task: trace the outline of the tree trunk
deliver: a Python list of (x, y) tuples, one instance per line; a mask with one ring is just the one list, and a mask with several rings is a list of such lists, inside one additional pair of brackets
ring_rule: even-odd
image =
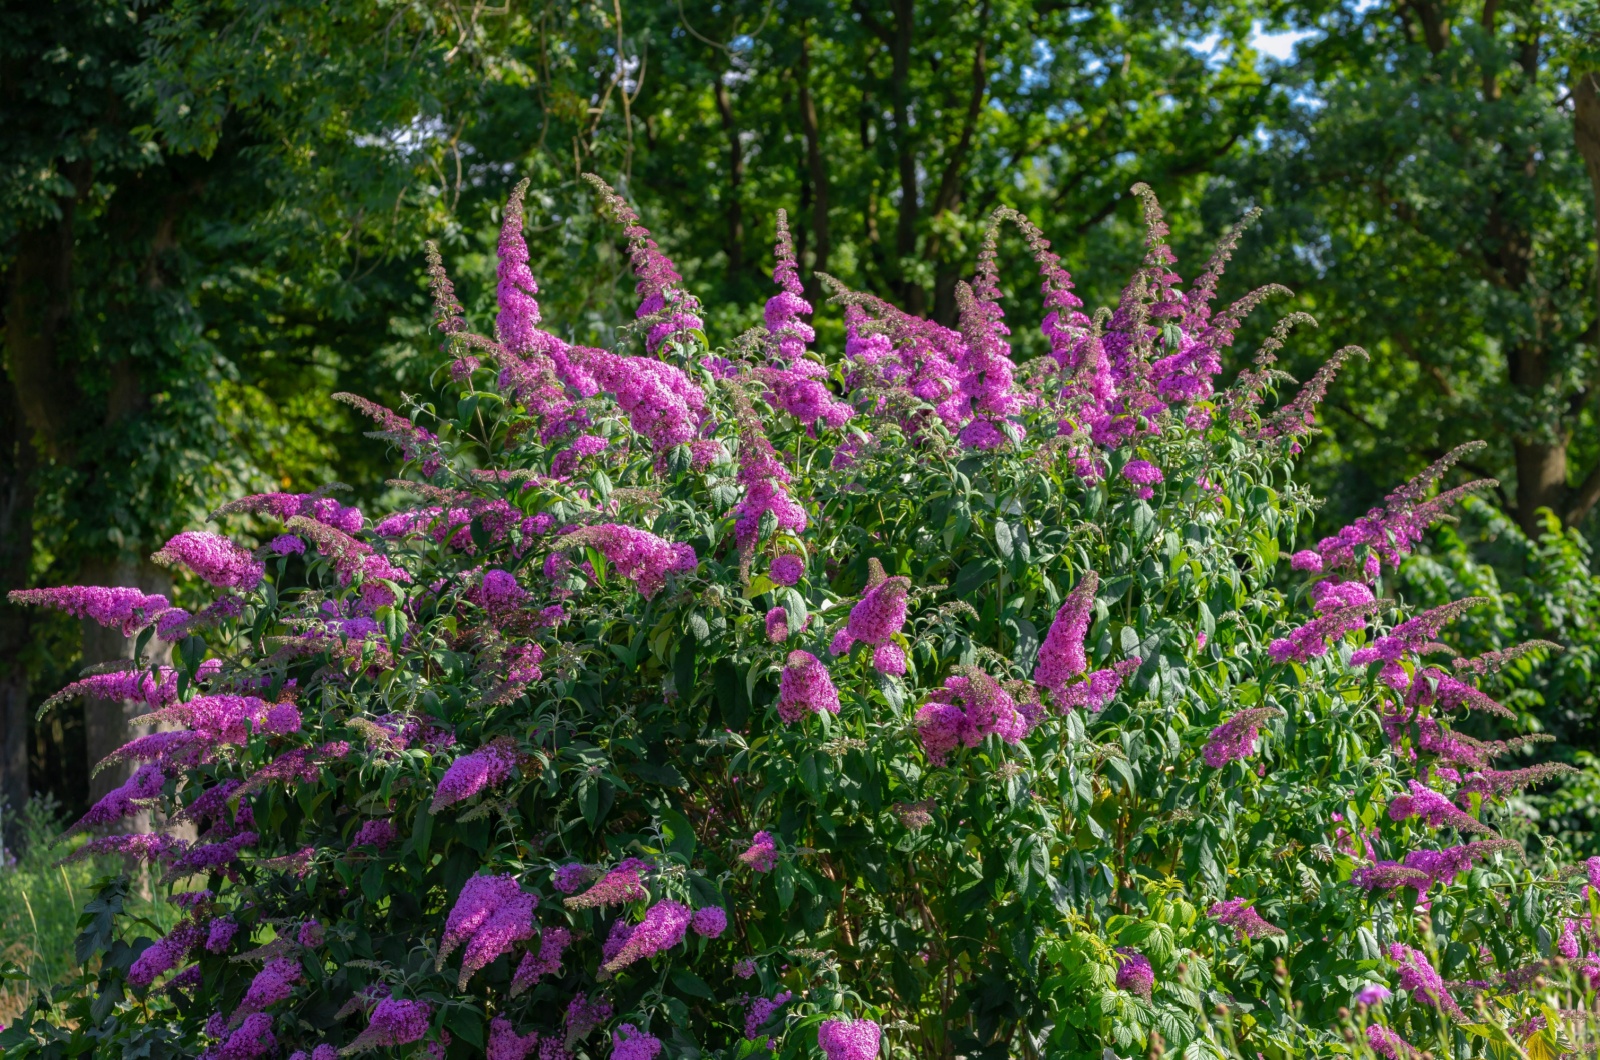
[(728, 142), (729, 157), (726, 249), (729, 275), (735, 278), (742, 270), (743, 229), (741, 200), (744, 166), (740, 134), (735, 122), (731, 104), (731, 98), (726, 82), (719, 76), (714, 85), (714, 98)]
[(799, 105), (802, 128), (806, 146), (807, 168), (812, 198), (812, 238), (814, 253), (811, 278), (807, 284), (807, 296), (814, 306), (818, 304), (821, 289), (814, 273), (827, 271), (831, 252), (831, 233), (829, 221), (829, 191), (828, 176), (821, 148), (819, 123), (810, 85), (809, 37), (802, 37), (800, 48)]
[[(144, 704), (118, 700), (84, 699), (83, 703), (87, 760), (91, 771), (109, 754), (118, 749), (144, 729), (135, 722), (136, 716), (149, 710)], [(172, 579), (166, 571), (147, 562), (122, 561), (87, 565), (81, 576), (84, 584), (115, 586), (135, 586), (144, 592), (168, 595), (172, 592)], [(82, 622), (82, 663), (86, 666), (132, 658), (136, 638), (123, 637), (119, 629), (102, 627), (88, 619)], [(125, 781), (131, 774), (131, 766), (124, 764), (102, 770), (90, 780), (90, 800), (95, 801)], [(165, 661), (171, 656), (164, 643), (153, 638), (148, 646), (146, 663)]]
[(922, 315), (926, 309), (926, 293), (920, 285), (904, 277), (903, 262), (915, 255), (920, 208), (915, 137), (912, 127), (910, 89), (911, 50), (914, 33), (914, 0), (893, 0), (894, 24), (890, 41), (891, 61), (891, 96), (895, 127), (895, 142), (900, 190), (895, 248), (898, 259), (894, 268), (899, 281), (897, 293), (905, 310), (915, 315)]
[[(6, 379), (0, 375), (0, 592), (27, 586), (32, 552), (32, 522), (34, 491), (35, 452), (14, 393)], [(19, 811), (31, 795), (29, 778), (30, 688), (23, 652), (31, 637), (31, 611), (0, 598), (0, 799), (11, 812)], [(5, 828), (0, 831), (0, 842), (16, 840), (8, 815)]]
[[(1597, 252), (1600, 252), (1600, 70), (1575, 73), (1573, 87), (1575, 144), (1584, 161), (1592, 192)], [(1562, 516), (1566, 525), (1571, 526), (1585, 518), (1600, 498), (1600, 461), (1598, 461), (1575, 492)], [(1600, 313), (1600, 261), (1596, 263), (1596, 307)]]

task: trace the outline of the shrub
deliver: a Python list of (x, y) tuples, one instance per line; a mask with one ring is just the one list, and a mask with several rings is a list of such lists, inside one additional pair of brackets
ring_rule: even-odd
[[(616, 350), (574, 348), (541, 328), (516, 191), (504, 216), (495, 340), (470, 332), (436, 252), (432, 284), (455, 400), (450, 415), (422, 402), (400, 414), (352, 397), (404, 459), (413, 504), (372, 524), (327, 493), (246, 497), (216, 513), (222, 527), (277, 524), (255, 551), (207, 530), (180, 534), (157, 555), (218, 590), (193, 612), (129, 590), (39, 590), (15, 594), (171, 642), (173, 666), (85, 679), (126, 684), (165, 726), (118, 753), (138, 769), (83, 822), (103, 829), (148, 806), (172, 828), (92, 840), (204, 888), (177, 895), (184, 920), (154, 941), (119, 916), (126, 881), (109, 880), (84, 916), (84, 974), (0, 1038), (8, 1054), (331, 1058), (366, 1051), (511, 1058), (752, 1056), (1101, 1057), (1102, 1051), (1267, 1056), (1545, 1051), (1569, 1033), (1542, 982), (1600, 975), (1590, 911), (1600, 860), (1575, 875), (1505, 807), (1506, 795), (1546, 779), (1549, 767), (1494, 768), (1523, 745), (1472, 738), (1452, 722), (1504, 711), (1473, 683), (1523, 649), (1443, 663), (1436, 641), (1471, 599), (1412, 614), (1382, 596), (1424, 528), (1475, 486), (1434, 492), (1459, 452), (1392, 493), (1385, 508), (1308, 549), (1295, 536), (1313, 500), (1292, 481), (1292, 461), (1334, 364), (1270, 414), (1286, 320), (1234, 385), (1214, 388), (1235, 325), (1268, 291), (1214, 312), (1211, 295), (1237, 232), (1183, 291), (1147, 188), (1148, 255), (1113, 312), (1087, 317), (1038, 229), (1001, 210), (952, 331), (830, 282), (849, 329), (840, 357), (817, 354), (782, 215), (767, 327), (713, 353), (684, 282), (622, 199), (598, 186), (628, 239), (642, 305)], [(1015, 223), (1042, 270), (1049, 356), (1012, 362), (995, 278), (1001, 222)]]

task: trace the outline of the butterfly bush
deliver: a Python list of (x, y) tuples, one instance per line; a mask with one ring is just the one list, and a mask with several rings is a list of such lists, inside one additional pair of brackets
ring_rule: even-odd
[[(6, 1056), (409, 1056), (514, 1058), (1223, 1056), (1478, 1055), (1490, 1039), (1555, 1056), (1561, 1007), (1541, 1007), (1547, 984), (1600, 982), (1599, 864), (1567, 865), (1518, 818), (1515, 795), (1556, 776), (1496, 697), (1501, 666), (1536, 664), (1554, 645), (1453, 661), (1441, 642), (1474, 599), (1416, 613), (1397, 593), (1393, 570), (1455, 502), (1486, 483), (1453, 484), (1466, 449), (1447, 454), (1349, 528), (1308, 547), (1299, 537), (1313, 505), (1293, 466), (1332, 367), (1291, 393), (1274, 359), (1300, 314), (1285, 319), (1251, 357), (1230, 348), (1242, 320), (1275, 290), (1213, 305), (1238, 229), (1187, 285), (1145, 187), (1146, 254), (1115, 305), (1089, 315), (1043, 231), (1014, 211), (997, 210), (952, 330), (821, 276), (844, 326), (842, 346), (819, 341), (782, 217), (765, 327), (713, 348), (688, 285), (630, 205), (597, 183), (638, 277), (638, 318), (609, 349), (579, 347), (544, 329), (515, 190), (504, 214), (492, 331), (473, 331), (437, 249), (427, 253), (446, 389), (397, 411), (348, 394), (397, 455), (403, 505), (374, 519), (319, 492), (242, 497), (162, 548), (186, 607), (125, 587), (17, 590), (12, 599), (95, 620), (137, 639), (134, 669), (83, 676), (58, 698), (114, 695), (144, 704), (157, 728), (111, 757), (126, 778), (76, 825), (179, 906), (176, 926), (158, 937), (122, 912), (133, 874), (107, 880), (85, 909), (81, 975), (0, 1034)], [(1044, 356), (1018, 354), (1000, 277), (1038, 269)]]

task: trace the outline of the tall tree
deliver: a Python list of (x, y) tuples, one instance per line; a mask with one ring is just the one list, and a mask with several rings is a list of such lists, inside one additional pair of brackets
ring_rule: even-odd
[(1215, 190), (1226, 214), (1251, 201), (1267, 208), (1238, 283), (1270, 278), (1319, 291), (1312, 312), (1343, 341), (1359, 342), (1374, 354), (1370, 367), (1353, 369), (1329, 403), (1329, 435), (1314, 457), (1348, 484), (1337, 518), (1372, 500), (1372, 483), (1469, 438), (1488, 438), (1493, 445), (1479, 467), (1504, 481), (1500, 501), (1527, 533), (1539, 533), (1541, 509), (1549, 509), (1568, 527), (1583, 523), (1600, 500), (1600, 450), (1594, 204), (1584, 156), (1593, 152), (1592, 88), (1573, 76), (1561, 45), (1573, 14), (1568, 4), (1404, 0), (1393, 5), (1304, 5), (1296, 13), (1318, 35), (1302, 44), (1292, 73), (1295, 101), (1283, 126), (1267, 130), (1263, 149), (1240, 154)]

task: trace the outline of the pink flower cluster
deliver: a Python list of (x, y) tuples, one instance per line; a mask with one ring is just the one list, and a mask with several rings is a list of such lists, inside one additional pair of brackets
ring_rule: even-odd
[(189, 568), (214, 587), (250, 591), (260, 584), (266, 568), (249, 551), (218, 535), (204, 531), (185, 531), (174, 536), (159, 550), (151, 556), (152, 561), (165, 566), (183, 565)]
[(746, 492), (734, 509), (736, 518), (735, 537), (739, 547), (746, 550), (754, 547), (758, 539), (763, 516), (771, 513), (777, 528), (799, 536), (809, 524), (804, 509), (789, 493), (787, 485), (792, 476), (781, 463), (752, 411), (746, 410), (741, 419), (741, 440), (737, 480)]
[(662, 1048), (662, 1044), (657, 1038), (641, 1031), (631, 1023), (625, 1023), (618, 1026), (613, 1033), (613, 1045), (610, 1060), (655, 1060)]
[(805, 562), (803, 558), (790, 552), (776, 556), (772, 561), (769, 570), (769, 577), (776, 584), (782, 586), (794, 586), (805, 573)]
[(838, 714), (840, 707), (838, 693), (824, 664), (808, 652), (797, 650), (789, 653), (781, 675), (777, 707), (780, 718), (786, 723), (793, 724), (809, 714), (829, 713)]
[(904, 651), (890, 639), (903, 628), (907, 617), (910, 579), (902, 576), (884, 578), (882, 569), (874, 558), (871, 562), (878, 578), (851, 609), (847, 625), (838, 631), (829, 647), (833, 655), (845, 654), (858, 641), (875, 647), (873, 666), (882, 673), (903, 674), (907, 671)]
[(1033, 676), (1034, 681), (1048, 690), (1060, 702), (1065, 702), (1070, 681), (1087, 671), (1085, 639), (1093, 614), (1093, 606), (1099, 582), (1098, 573), (1087, 570), (1061, 605), (1039, 649), (1037, 666)]
[(640, 859), (630, 858), (620, 862), (584, 893), (565, 899), (566, 907), (574, 909), (597, 908), (645, 899), (648, 895), (641, 878), (641, 873), (651, 869), (649, 863)]
[(484, 789), (501, 785), (517, 765), (517, 750), (507, 742), (495, 741), (457, 758), (438, 780), (438, 786), (434, 790), (434, 800), (428, 809), (431, 814), (450, 805), (465, 801)]
[(936, 766), (944, 765), (950, 753), (962, 746), (975, 747), (992, 732), (1008, 743), (1019, 743), (1031, 729), (1029, 721), (1010, 694), (988, 674), (968, 668), (964, 673), (947, 678), (942, 688), (934, 691), (926, 704), (917, 711), (916, 720), (923, 748), (929, 759)]
[(764, 318), (770, 341), (775, 349), (779, 366), (762, 373), (772, 385), (777, 405), (810, 428), (819, 420), (832, 429), (842, 427), (855, 414), (850, 405), (835, 398), (823, 381), (826, 372), (821, 366), (804, 358), (807, 347), (815, 338), (814, 330), (800, 318), (812, 312), (812, 306), (804, 299), (785, 211), (779, 209), (773, 280), (783, 289), (766, 303)]
[(738, 860), (758, 872), (769, 872), (776, 866), (777, 854), (773, 838), (769, 831), (759, 831), (754, 836), (748, 849), (740, 854)]
[(259, 1012), (289, 997), (303, 976), (299, 962), (288, 958), (275, 958), (268, 961), (265, 966), (254, 978), (235, 1012), (235, 1018), (241, 1013)]
[(512, 1023), (502, 1016), (497, 1016), (491, 1021), (489, 1037), (485, 1052), (485, 1060), (526, 1060), (539, 1045), (540, 1035), (536, 1032), (530, 1032), (527, 1036), (518, 1035)]
[(818, 1028), (818, 1043), (828, 1060), (873, 1060), (879, 1055), (881, 1030), (878, 1024), (869, 1020), (848, 1020), (830, 1019), (822, 1022)]
[(226, 514), (247, 513), (268, 515), (283, 523), (296, 516), (304, 516), (350, 534), (359, 534), (365, 525), (364, 516), (358, 508), (343, 505), (332, 498), (319, 493), (307, 494), (273, 492), (250, 495), (224, 504), (213, 513), (213, 518)]
[(654, 354), (668, 338), (683, 340), (687, 331), (701, 329), (702, 323), (697, 314), (699, 307), (697, 301), (681, 289), (682, 277), (651, 236), (649, 230), (643, 227), (637, 214), (621, 196), (597, 177), (589, 174), (585, 177), (596, 189), (629, 240), (629, 252), (635, 274), (639, 277), (636, 289), (642, 300), (637, 312), (639, 319), (663, 313), (667, 319), (652, 326), (646, 340), (647, 349)]
[(199, 927), (187, 920), (176, 925), (168, 934), (143, 951), (130, 966), (127, 975), (128, 984), (139, 989), (147, 988), (155, 979), (177, 967), (195, 949), (202, 944), (202, 935)]
[(561, 538), (556, 547), (563, 549), (591, 545), (601, 552), (621, 576), (629, 580), (646, 599), (650, 599), (665, 586), (667, 574), (693, 571), (699, 563), (691, 545), (668, 542), (645, 530), (617, 524), (608, 523), (582, 528)]
[(793, 998), (792, 992), (785, 990), (771, 998), (759, 997), (750, 999), (744, 1022), (744, 1038), (752, 1042), (761, 1036), (763, 1027)]
[(166, 596), (148, 593), (129, 587), (64, 586), (52, 588), (10, 590), (7, 599), (16, 604), (50, 607), (74, 617), (90, 619), (107, 628), (119, 628), (125, 636), (130, 636), (156, 619), (158, 615), (172, 609)]
[(420, 1040), (427, 1034), (432, 1014), (432, 1007), (426, 1002), (385, 997), (377, 1002), (370, 1016), (368, 1027), (346, 1047), (345, 1052), (355, 1052), (368, 1048), (395, 1047)]
[(1139, 995), (1148, 999), (1151, 995), (1154, 983), (1154, 972), (1147, 957), (1127, 947), (1119, 947), (1116, 951), (1118, 966), (1115, 983), (1116, 987)]
[(564, 927), (556, 926), (542, 930), (538, 954), (525, 953), (514, 972), (511, 991), (513, 997), (536, 985), (542, 977), (558, 973), (566, 950), (572, 941), (571, 931)]
[(465, 943), (460, 980), (461, 990), (475, 972), (510, 950), (515, 943), (532, 938), (534, 934), (533, 914), (538, 901), (537, 896), (522, 891), (513, 875), (477, 876), (468, 880), (449, 915), (436, 959), (439, 968), (455, 949)]
[(1227, 721), (1212, 730), (1203, 752), (1204, 759), (1208, 766), (1220, 769), (1232, 762), (1244, 760), (1255, 753), (1260, 726), (1266, 719), (1282, 713), (1274, 708), (1252, 708), (1238, 712)]
[(1465, 1018), (1464, 1014), (1449, 992), (1439, 974), (1433, 967), (1424, 952), (1396, 941), (1389, 946), (1388, 953), (1398, 966), (1400, 988), (1410, 992), (1414, 1000), (1418, 1000), (1454, 1017)]
[(1127, 463), (1122, 470), (1122, 476), (1135, 486), (1134, 495), (1141, 499), (1149, 499), (1153, 497), (1153, 486), (1164, 481), (1164, 475), (1160, 468), (1142, 459), (1135, 459)]
[(1280, 935), (1285, 933), (1282, 929), (1266, 921), (1253, 907), (1247, 899), (1236, 898), (1214, 903), (1208, 911), (1208, 915), (1224, 926), (1233, 928), (1238, 939), (1255, 938), (1265, 935)]
[(640, 923), (633, 927), (618, 951), (602, 965), (605, 972), (614, 973), (631, 964), (652, 957), (682, 942), (693, 917), (687, 906), (673, 900), (664, 900), (651, 906)]

